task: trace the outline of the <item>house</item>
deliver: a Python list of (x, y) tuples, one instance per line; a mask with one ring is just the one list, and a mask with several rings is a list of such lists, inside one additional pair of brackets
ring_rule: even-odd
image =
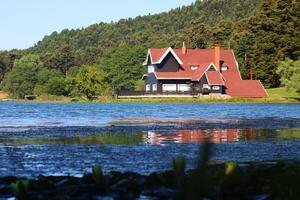
[(219, 45), (215, 45), (214, 49), (187, 49), (184, 43), (181, 49), (165, 48), (153, 48), (149, 49), (146, 59), (143, 65), (147, 67), (147, 73), (142, 77), (145, 81), (145, 92), (151, 94), (166, 94), (175, 93), (180, 94), (207, 95), (217, 95), (235, 97), (268, 97), (267, 93), (263, 86), (259, 80), (242, 80), (239, 69), (233, 50), (229, 49), (221, 49)]

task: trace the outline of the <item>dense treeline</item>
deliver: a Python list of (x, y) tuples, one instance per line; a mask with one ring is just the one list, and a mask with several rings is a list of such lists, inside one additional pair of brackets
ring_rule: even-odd
[(96, 56), (101, 55), (107, 48), (116, 47), (120, 45), (141, 45), (145, 47), (165, 45), (175, 46), (182, 43), (178, 37), (177, 39), (177, 34), (183, 32), (185, 28), (189, 25), (191, 21), (199, 17), (203, 18), (204, 22), (209, 25), (213, 25), (224, 19), (235, 21), (239, 20), (250, 15), (257, 5), (258, 0), (207, 0), (201, 1), (197, 0), (193, 5), (179, 8), (163, 13), (159, 14), (119, 20), (119, 22), (105, 23), (95, 24), (83, 29), (71, 30), (65, 29), (61, 33), (53, 32), (50, 36), (46, 36), (42, 41), (37, 43), (34, 47), (28, 50), (32, 53), (45, 53), (54, 52), (64, 45), (70, 45), (71, 48), (75, 50), (79, 57), (82, 56), (80, 62), (89, 62), (89, 59), (85, 61), (86, 55), (97, 54)]
[[(223, 48), (231, 48), (235, 51), (243, 78), (248, 78), (250, 66), (253, 70), (255, 79), (260, 79), (266, 87), (278, 87), (283, 79), (280, 75), (278, 67), (282, 61), (290, 59), (291, 63), (298, 60), (300, 55), (300, 4), (298, 0), (199, 0), (191, 5), (175, 9), (164, 13), (120, 20), (116, 22), (95, 24), (83, 29), (71, 30), (64, 30), (60, 33), (54, 32), (32, 47), (23, 51), (14, 51), (0, 52), (0, 80), (6, 75), (1, 87), (13, 93), (12, 85), (17, 85), (13, 74), (22, 71), (17, 60), (24, 55), (37, 56), (42, 66), (38, 68), (36, 72), (37, 80), (32, 82), (33, 86), (30, 90), (26, 90), (26, 94), (34, 94), (39, 95), (43, 93), (58, 95), (83, 95), (88, 98), (102, 94), (110, 94), (117, 90), (140, 88), (142, 84), (139, 80), (145, 70), (141, 65), (146, 53), (146, 49), (150, 47), (180, 47), (184, 40), (190, 48), (209, 48), (216, 43), (220, 43)], [(80, 82), (100, 84), (94, 87), (84, 84), (90, 90), (101, 88), (102, 92), (83, 92), (84, 89)], [(79, 81), (85, 75), (91, 75), (89, 81)], [(39, 82), (39, 76), (47, 76), (52, 77)], [(11, 95), (21, 98), (23, 94)], [(297, 70), (290, 70), (297, 74)], [(19, 80), (19, 84), (25, 81)]]

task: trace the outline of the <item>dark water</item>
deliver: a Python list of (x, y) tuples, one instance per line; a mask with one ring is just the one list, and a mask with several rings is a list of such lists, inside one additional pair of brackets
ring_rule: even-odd
[(91, 167), (95, 165), (101, 165), (106, 172), (114, 170), (139, 172), (145, 174), (170, 168), (172, 158), (181, 155), (186, 156), (189, 168), (193, 167), (199, 155), (199, 148), (206, 142), (215, 143), (212, 161), (221, 162), (232, 160), (243, 162), (286, 159), (300, 160), (300, 105), (296, 104), (148, 104), (138, 103), (131, 104), (103, 103), (74, 103), (70, 104), (54, 103), (6, 103), (0, 103), (0, 176), (15, 175), (21, 176), (52, 175), (73, 175), (80, 176), (84, 173), (90, 172)]

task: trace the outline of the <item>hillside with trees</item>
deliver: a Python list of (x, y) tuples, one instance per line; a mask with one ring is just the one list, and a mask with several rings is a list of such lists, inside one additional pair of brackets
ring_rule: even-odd
[[(39, 95), (43, 93), (58, 95), (69, 95), (74, 96), (83, 95), (88, 98), (101, 94), (111, 94), (118, 90), (139, 88), (139, 80), (145, 70), (141, 64), (145, 57), (147, 48), (152, 47), (180, 47), (184, 40), (189, 48), (210, 48), (218, 42), (224, 48), (232, 48), (236, 55), (243, 78), (249, 78), (249, 70), (253, 67), (254, 78), (261, 80), (266, 87), (278, 87), (283, 81), (278, 67), (282, 61), (287, 60), (295, 61), (299, 59), (300, 53), (300, 5), (299, 0), (198, 0), (192, 5), (174, 9), (168, 12), (154, 15), (140, 16), (135, 18), (123, 19), (117, 22), (95, 24), (83, 29), (70, 30), (66, 29), (59, 33), (54, 32), (30, 48), (22, 51), (10, 51), (0, 52), (0, 81), (5, 76), (0, 87), (20, 98), (29, 93)], [(34, 67), (36, 79), (28, 80), (24, 77), (19, 77), (15, 73), (24, 73), (19, 65), (23, 58), (19, 60), (22, 56), (26, 58), (36, 56), (40, 63), (40, 67), (35, 68), (36, 60), (28, 68), (28, 74)], [(97, 83), (95, 87), (90, 87), (86, 83), (83, 89), (80, 85), (83, 73), (90, 77), (89, 81)], [(14, 94), (16, 85), (18, 84), (30, 87), (25, 94)], [(103, 92), (82, 92), (100, 88)]]

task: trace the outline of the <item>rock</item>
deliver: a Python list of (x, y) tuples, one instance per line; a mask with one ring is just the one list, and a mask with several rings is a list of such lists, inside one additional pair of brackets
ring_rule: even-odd
[(20, 179), (16, 178), (18, 177), (10, 176), (6, 176), (8, 177), (4, 177), (3, 180), (5, 183), (10, 184), (15, 182)]
[(114, 198), (110, 196), (93, 196), (93, 200), (114, 200)]
[(258, 195), (253, 197), (254, 200), (266, 200), (270, 199), (270, 195), (262, 194), (263, 195)]
[(148, 196), (153, 196), (165, 199), (170, 199), (172, 198), (174, 193), (175, 193), (175, 190), (169, 188), (164, 186), (161, 186), (157, 187), (149, 188), (142, 193)]
[(121, 180), (117, 183), (111, 186), (111, 188), (112, 190), (120, 195), (120, 198), (118, 199), (134, 199), (138, 198), (141, 193), (143, 185), (138, 185), (140, 184), (138, 183), (142, 181), (136, 181), (139, 179), (130, 177), (129, 178), (125, 178)]
[(60, 187), (69, 181), (67, 180), (69, 179), (64, 179), (56, 183), (55, 184), (54, 186), (56, 187)]
[(16, 197), (15, 197), (11, 195), (2, 195), (4, 196), (0, 195), (0, 200), (16, 200)]
[(12, 192), (9, 186), (5, 184), (0, 184), (0, 196), (3, 195), (13, 194), (12, 193)]
[(25, 95), (24, 99), (29, 100), (34, 100), (38, 97), (35, 95)]
[(82, 179), (83, 179), (83, 182), (89, 184), (94, 184), (94, 182), (93, 178), (91, 174), (85, 174)]

